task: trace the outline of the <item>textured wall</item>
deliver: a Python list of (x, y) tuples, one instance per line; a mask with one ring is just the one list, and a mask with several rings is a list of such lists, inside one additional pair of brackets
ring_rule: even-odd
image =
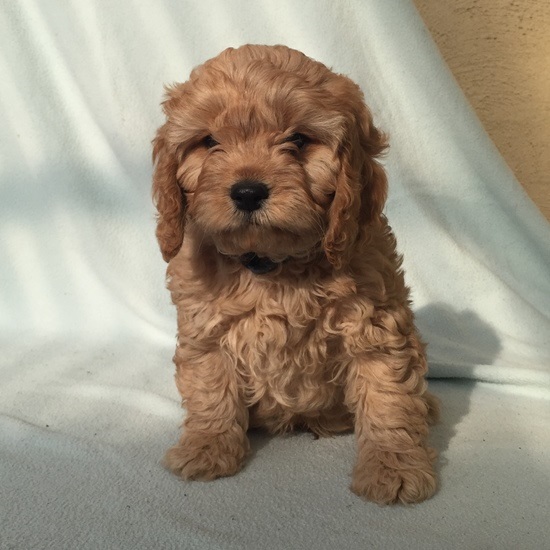
[(519, 180), (546, 217), (550, 220), (550, 0), (414, 0), (449, 66), (494, 142)]

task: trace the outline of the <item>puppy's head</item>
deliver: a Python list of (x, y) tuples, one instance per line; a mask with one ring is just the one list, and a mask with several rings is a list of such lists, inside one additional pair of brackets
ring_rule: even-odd
[(349, 257), (360, 225), (374, 221), (380, 216), (386, 196), (386, 177), (376, 158), (386, 147), (384, 136), (374, 127), (360, 89), (346, 77), (336, 74), (297, 51), (281, 46), (247, 46), (228, 50), (192, 71), (189, 81), (169, 87), (163, 107), (167, 119), (155, 138), (153, 155), (155, 163), (153, 194), (158, 211), (157, 237), (166, 262), (176, 255), (182, 243), (184, 227), (188, 225), (198, 232), (202, 243), (214, 245), (220, 253), (239, 256), (250, 252), (276, 260), (302, 255), (321, 245), (328, 259), (337, 268), (341, 268)]

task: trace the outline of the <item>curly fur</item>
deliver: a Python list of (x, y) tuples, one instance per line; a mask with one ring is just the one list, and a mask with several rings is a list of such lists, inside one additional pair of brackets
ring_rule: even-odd
[[(188, 82), (169, 87), (163, 107), (167, 120), (155, 136), (153, 196), (158, 210), (157, 236), (164, 259), (168, 262), (168, 284), (178, 315), (178, 337), (175, 357), (177, 386), (187, 412), (181, 439), (166, 455), (166, 465), (183, 478), (210, 479), (237, 473), (249, 452), (248, 427), (263, 427), (275, 433), (304, 427), (321, 436), (354, 429), (357, 440), (357, 457), (351, 487), (354, 492), (379, 503), (418, 502), (431, 496), (436, 488), (435, 451), (427, 446), (428, 424), (437, 417), (437, 402), (426, 390), (425, 349), (417, 334), (393, 234), (382, 212), (387, 188), (385, 172), (377, 159), (386, 148), (386, 137), (376, 129), (357, 85), (289, 47), (247, 46), (227, 50), (193, 71)], [(264, 181), (271, 192), (264, 206), (248, 218), (234, 207), (228, 193), (233, 183), (244, 180)], [(256, 276), (238, 260), (241, 255), (252, 252), (279, 262), (274, 272)], [(288, 137), (298, 132), (308, 138), (301, 148)]]

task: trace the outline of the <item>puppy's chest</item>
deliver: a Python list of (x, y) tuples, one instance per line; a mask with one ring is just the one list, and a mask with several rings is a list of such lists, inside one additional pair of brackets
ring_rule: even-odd
[(322, 335), (323, 331), (316, 320), (310, 320), (301, 324), (296, 323), (292, 318), (284, 315), (268, 314), (261, 312), (254, 312), (230, 325), (226, 339), (222, 339), (222, 345), (232, 355), (237, 358), (245, 369), (253, 372), (257, 377), (262, 376), (268, 377), (282, 369), (287, 372), (287, 376), (294, 371), (304, 372), (322, 368), (328, 359), (328, 349), (326, 337)]
[(277, 387), (279, 392), (284, 392), (299, 386), (324, 383), (331, 378), (334, 364), (337, 360), (338, 350), (338, 336), (326, 333), (324, 320), (333, 307), (326, 299), (292, 289), (283, 289), (278, 292), (268, 292), (258, 293), (253, 308), (246, 312), (231, 319), (227, 326), (227, 332), (220, 340), (221, 347), (235, 363), (235, 367), (247, 378), (255, 384), (267, 387)]

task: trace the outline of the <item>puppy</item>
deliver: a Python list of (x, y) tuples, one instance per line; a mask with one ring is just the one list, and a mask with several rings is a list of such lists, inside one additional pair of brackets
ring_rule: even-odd
[(304, 428), (322, 437), (354, 429), (358, 449), (350, 488), (357, 494), (379, 503), (415, 503), (430, 497), (436, 489), (435, 451), (427, 445), (428, 426), (437, 416), (436, 400), (426, 391), (425, 375), (427, 370), (424, 346), (415, 327), (394, 237), (382, 211), (388, 189), (384, 170), (377, 159), (387, 147), (385, 136), (375, 127), (358, 85), (297, 51), (281, 46), (248, 45), (229, 49), (192, 71), (188, 82), (168, 87), (163, 107), (167, 119), (154, 138), (153, 196), (158, 212), (157, 236), (164, 260), (168, 262), (167, 281), (177, 312), (176, 384), (186, 410), (183, 433), (178, 444), (167, 452), (165, 464), (184, 479), (211, 479), (239, 472), (249, 451), (247, 429), (260, 426), (274, 433)]

